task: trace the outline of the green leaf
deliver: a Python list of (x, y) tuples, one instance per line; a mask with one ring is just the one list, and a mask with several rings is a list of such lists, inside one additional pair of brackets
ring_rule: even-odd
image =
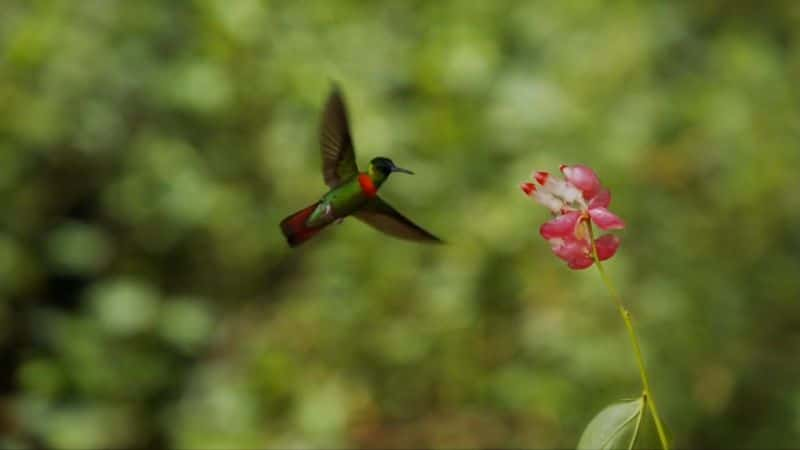
[(592, 419), (585, 429), (577, 446), (578, 450), (617, 449), (632, 449), (637, 441), (644, 412), (644, 399), (640, 397), (632, 401), (616, 403), (606, 407)]

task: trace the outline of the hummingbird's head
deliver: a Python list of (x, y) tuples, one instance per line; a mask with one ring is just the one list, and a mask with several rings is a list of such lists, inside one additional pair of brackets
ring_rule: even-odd
[(369, 174), (375, 183), (381, 184), (387, 177), (390, 173), (397, 172), (410, 174), (414, 173), (407, 169), (401, 168), (395, 165), (391, 159), (383, 157), (377, 157), (372, 159), (369, 166)]

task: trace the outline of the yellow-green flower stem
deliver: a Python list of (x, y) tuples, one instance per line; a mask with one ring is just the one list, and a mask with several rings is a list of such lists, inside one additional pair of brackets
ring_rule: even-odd
[(596, 246), (594, 242), (593, 231), (590, 221), (586, 221), (590, 242), (592, 242), (592, 247), (593, 257), (603, 282), (606, 286), (611, 296), (614, 300), (617, 308), (624, 322), (628, 332), (637, 362), (643, 387), (643, 395), (654, 420), (656, 427), (658, 436), (663, 450), (669, 450), (669, 445), (664, 428), (663, 424), (658, 413), (657, 407), (649, 385), (649, 378), (644, 363), (638, 338), (633, 326), (630, 312), (626, 309), (618, 292), (615, 286), (607, 275), (598, 255)]

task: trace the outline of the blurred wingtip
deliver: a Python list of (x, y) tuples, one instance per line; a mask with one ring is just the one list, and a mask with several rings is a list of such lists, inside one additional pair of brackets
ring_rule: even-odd
[(341, 83), (337, 80), (333, 78), (329, 78), (330, 92), (331, 96), (336, 94), (341, 95), (343, 90), (342, 91)]
[(426, 242), (428, 242), (435, 245), (444, 245), (448, 244), (448, 242), (435, 236), (433, 236), (431, 237), (433, 238)]

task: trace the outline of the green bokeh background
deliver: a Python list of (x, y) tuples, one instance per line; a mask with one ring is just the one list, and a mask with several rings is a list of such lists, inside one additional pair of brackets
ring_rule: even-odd
[[(172, 447), (176, 448), (574, 447), (585, 424), (606, 404), (639, 393), (639, 380), (624, 329), (595, 270), (569, 272), (537, 234), (548, 213), (525, 198), (517, 187), (535, 169), (555, 170), (561, 162), (594, 166), (614, 195), (613, 209), (627, 221), (622, 248), (607, 266), (634, 314), (662, 413), (679, 448), (795, 448), (800, 440), (800, 150), (800, 5), (795, 1), (567, 2), (403, 2), (210, 0), (189, 2), (3, 0), (0, 10), (0, 448)], [(351, 219), (297, 250), (288, 249), (276, 225), (285, 215), (315, 200), (323, 191), (316, 135), (320, 111), (332, 79), (340, 82), (348, 98), (359, 163), (381, 154), (417, 172), (416, 177), (394, 176), (383, 188), (385, 199), (450, 243), (436, 248), (393, 240)]]

